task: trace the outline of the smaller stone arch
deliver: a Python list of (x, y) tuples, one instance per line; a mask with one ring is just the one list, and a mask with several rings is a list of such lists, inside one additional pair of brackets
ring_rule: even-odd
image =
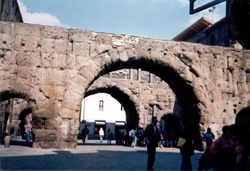
[(5, 91), (0, 92), (0, 100), (1, 106), (0, 117), (5, 119), (1, 119), (0, 125), (1, 129), (1, 135), (2, 137), (5, 132), (11, 135), (12, 140), (13, 139), (18, 139), (23, 137), (19, 134), (24, 135), (24, 121), (21, 120), (24, 119), (27, 114), (32, 113), (32, 109), (30, 108), (28, 104), (27, 97), (24, 93), (18, 93), (20, 92), (10, 90), (10, 91), (7, 90)]
[(26, 108), (24, 109), (23, 109), (19, 115), (18, 119), (21, 121), (19, 125), (21, 133), (22, 137), (23, 136), (25, 132), (25, 128), (24, 127), (26, 123), (26, 119), (25, 121), (26, 116), (32, 113), (32, 109), (30, 108)]
[[(87, 90), (84, 97), (98, 93), (100, 93), (100, 92), (109, 94), (114, 98), (120, 102), (124, 108), (125, 112), (126, 110), (126, 114), (127, 124), (128, 128), (137, 128), (139, 124), (139, 114), (137, 110), (138, 106), (137, 108), (136, 102), (129, 98), (131, 97), (122, 90), (117, 87), (113, 86), (109, 86), (111, 87), (97, 87)], [(128, 89), (127, 91), (129, 91)]]

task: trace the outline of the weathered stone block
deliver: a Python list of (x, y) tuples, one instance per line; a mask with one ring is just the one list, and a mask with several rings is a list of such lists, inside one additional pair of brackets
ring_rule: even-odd
[(58, 119), (56, 121), (53, 117), (53, 119), (46, 119), (45, 121), (44, 128), (50, 130), (57, 130), (58, 126), (61, 124)]
[(72, 42), (90, 42), (93, 40), (91, 39), (95, 37), (93, 33), (88, 31), (83, 30), (71, 29), (69, 31), (69, 40)]
[(13, 30), (12, 28), (14, 35), (32, 36), (38, 36), (39, 38), (40, 34), (40, 28), (42, 27), (38, 26), (29, 24), (21, 23), (19, 24), (17, 24), (13, 25)]
[(50, 26), (40, 26), (41, 28), (41, 36), (46, 38), (57, 39), (68, 39), (68, 33), (69, 31), (67, 29), (58, 27)]
[(57, 138), (57, 134), (58, 134), (57, 130), (53, 130), (39, 129), (35, 129), (34, 132), (35, 136), (35, 140), (38, 142), (41, 142), (39, 141), (44, 142), (42, 141), (47, 142), (56, 142)]

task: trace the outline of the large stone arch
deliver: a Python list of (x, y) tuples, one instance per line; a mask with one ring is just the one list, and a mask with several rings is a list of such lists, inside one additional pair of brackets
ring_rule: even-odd
[(90, 32), (85, 30), (77, 30), (18, 23), (10, 23), (0, 22), (0, 64), (1, 84), (0, 91), (14, 91), (25, 94), (33, 112), (35, 126), (34, 131), (36, 139), (32, 147), (43, 148), (75, 148), (79, 125), (79, 113), (82, 96), (91, 84), (102, 75), (108, 72), (124, 68), (141, 68), (157, 75), (167, 82), (176, 95), (179, 104), (183, 111), (188, 128), (192, 130), (195, 135), (199, 132), (199, 126), (223, 125), (233, 121), (238, 110), (249, 104), (250, 98), (250, 76), (249, 72), (250, 52), (246, 50), (238, 50), (227, 48), (203, 46), (203, 45), (179, 42), (156, 40), (131, 36)]
[[(200, 102), (197, 97), (192, 86), (189, 83), (186, 76), (182, 77), (181, 74), (184, 73), (188, 75), (192, 78), (196, 77), (196, 75), (192, 73), (186, 65), (182, 63), (178, 60), (178, 57), (170, 54), (170, 58), (174, 58), (175, 63), (174, 67), (179, 61), (180, 65), (175, 67), (178, 68), (173, 68), (169, 63), (168, 58), (166, 62), (158, 56), (156, 55), (161, 54), (161, 50), (155, 52), (150, 56), (151, 47), (146, 47), (143, 51), (143, 45), (137, 47), (137, 50), (141, 52), (145, 51), (149, 54), (142, 54), (136, 57), (130, 56), (126, 56), (125, 60), (120, 58), (118, 51), (115, 56), (117, 57), (109, 62), (106, 58), (106, 62), (101, 66), (98, 64), (103, 62), (102, 56), (105, 56), (105, 53), (108, 53), (108, 51), (104, 51), (103, 53), (99, 53), (97, 57), (93, 60), (88, 62), (89, 63), (94, 62), (94, 66), (99, 66), (98, 69), (90, 67), (84, 71), (92, 73), (99, 69), (99, 73), (95, 75), (101, 75), (108, 72), (115, 70), (113, 69), (134, 68), (138, 68), (138, 67), (155, 74), (168, 83), (170, 87), (176, 95), (178, 102), (182, 109), (185, 114), (183, 119), (188, 120), (184, 123), (191, 124), (186, 126), (192, 130), (190, 132), (194, 133), (193, 137), (199, 134), (200, 111), (198, 105)], [(136, 48), (134, 47), (130, 49), (124, 49), (119, 53), (128, 54), (136, 54), (135, 50), (129, 51)], [(179, 68), (182, 68), (181, 72)], [(93, 79), (96, 80), (96, 78)]]

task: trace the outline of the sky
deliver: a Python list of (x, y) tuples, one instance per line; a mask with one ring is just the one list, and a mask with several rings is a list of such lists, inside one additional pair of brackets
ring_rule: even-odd
[[(56, 26), (65, 28), (82, 29), (97, 32), (112, 33), (130, 35), (163, 40), (170, 40), (176, 36), (196, 21), (202, 17), (212, 20), (215, 22), (225, 17), (225, 2), (215, 6), (213, 13), (207, 9), (201, 12), (191, 15), (189, 13), (189, 0), (18, 0), (24, 23), (28, 23), (45, 25)], [(197, 7), (213, 0), (197, 0), (194, 7)]]

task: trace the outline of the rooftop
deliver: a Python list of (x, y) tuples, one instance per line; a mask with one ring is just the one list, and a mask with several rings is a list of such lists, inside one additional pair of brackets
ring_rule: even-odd
[(204, 17), (201, 18), (197, 21), (182, 32), (172, 39), (172, 40), (177, 41), (185, 41), (192, 37), (201, 31), (205, 29), (209, 26), (213, 24), (214, 22)]

